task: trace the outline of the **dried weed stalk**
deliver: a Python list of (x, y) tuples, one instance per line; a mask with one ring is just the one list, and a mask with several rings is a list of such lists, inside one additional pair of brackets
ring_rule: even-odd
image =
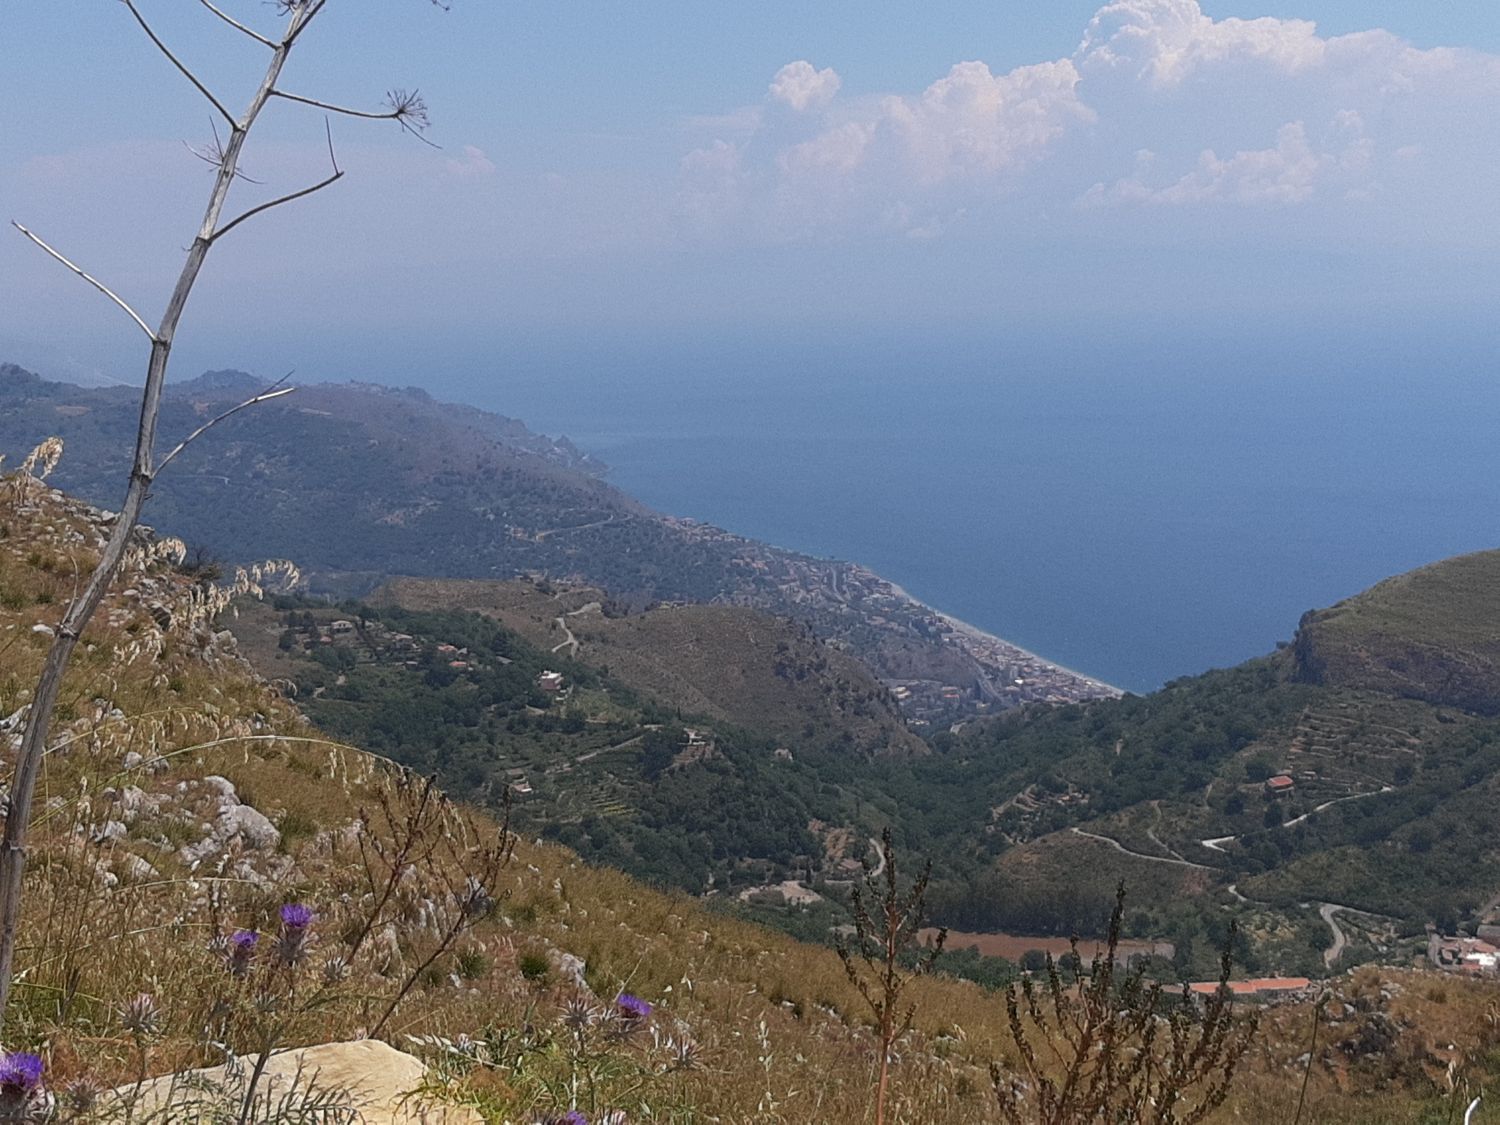
[(902, 1005), (902, 997), (912, 977), (927, 972), (942, 950), (947, 930), (940, 930), (935, 941), (924, 949), (918, 936), (925, 919), (925, 897), (931, 870), (930, 860), (912, 887), (903, 894), (899, 885), (896, 855), (888, 827), (882, 834), (877, 871), (867, 871), (852, 893), (853, 946), (841, 940), (837, 950), (848, 980), (859, 991), (875, 1020), (881, 1046), (875, 1105), (875, 1125), (885, 1125), (892, 1045), (910, 1030), (915, 1014), (915, 1004)]
[(1110, 919), (1105, 952), (1082, 970), (1075, 938), (1070, 959), (1077, 975), (1064, 973), (1049, 955), (1041, 986), (1028, 974), (1006, 991), (1007, 1024), (1021, 1061), (1019, 1074), (992, 1063), (991, 1076), (1003, 1119), (1012, 1125), (1085, 1125), (1105, 1121), (1122, 1125), (1198, 1125), (1223, 1103), (1256, 1028), (1255, 1018), (1235, 1016), (1229, 981), (1232, 963), (1229, 944), (1222, 953), (1219, 986), (1199, 1010), (1186, 986), (1175, 1003), (1159, 982), (1146, 980), (1141, 966), (1117, 977), (1117, 956), (1126, 893), (1121, 883)]
[[(370, 113), (287, 92), (280, 84), (288, 58), (304, 32), (327, 6), (327, 0), (278, 0), (278, 8), (287, 21), (278, 36), (262, 34), (207, 3), (208, 11), (270, 52), (264, 73), (240, 116), (233, 115), (199, 75), (185, 65), (150, 25), (133, 0), (121, 2), (147, 39), (210, 105), (229, 130), (227, 140), (219, 142), (206, 154), (216, 173), (200, 224), (160, 320), (154, 328), (118, 294), (20, 223), (13, 224), (23, 236), (117, 305), (148, 338), (150, 349), (131, 468), (121, 508), (93, 568), (59, 623), (37, 684), (7, 800), (4, 830), (0, 840), (0, 1022), (8, 1004), (22, 903), (30, 816), (54, 713), (75, 648), (115, 580), (132, 542), (149, 492), (160, 471), (191, 442), (229, 415), (290, 391), (276, 386), (225, 412), (193, 432), (164, 455), (158, 455), (157, 431), (169, 361), (183, 313), (213, 246), (250, 219), (328, 187), (341, 178), (329, 130), (330, 174), (316, 183), (248, 208), (235, 218), (225, 218), (231, 191), (242, 177), (240, 164), (247, 137), (273, 97), (348, 116), (394, 121), (409, 132), (418, 133), (426, 126), (426, 108), (415, 94), (395, 96), (386, 108)], [(34, 472), (46, 476), (62, 451), (55, 439), (39, 448), (16, 479), (16, 489), (34, 490)]]

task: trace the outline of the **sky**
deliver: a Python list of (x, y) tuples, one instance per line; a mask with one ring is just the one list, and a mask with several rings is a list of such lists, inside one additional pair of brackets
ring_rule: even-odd
[[(344, 180), (316, 196), (256, 218), (216, 247), (183, 326), (181, 377), (207, 366), (296, 366), (343, 376), (377, 361), (390, 342), (537, 334), (775, 332), (821, 324), (975, 330), (1028, 322), (1096, 332), (1286, 322), (1321, 324), (1483, 323), (1500, 291), (1500, 227), (1492, 213), (1500, 168), (1500, 7), (1491, 0), (1115, 0), (976, 0), (595, 4), (455, 0), (446, 12), (423, 0), (332, 0), (294, 53), (283, 87), (308, 96), (374, 109), (389, 88), (418, 88), (431, 108), (430, 148), (387, 123), (331, 120)], [(212, 173), (191, 151), (212, 141), (210, 108), (138, 31), (124, 5), (93, 0), (6, 0), (0, 33), (0, 216), (24, 222), (156, 320), (199, 218)], [(64, 376), (136, 377), (141, 341), (131, 322), (12, 231), (0, 240), (0, 355)], [(265, 51), (189, 0), (136, 0), (144, 17), (230, 106), (241, 107), (256, 84)], [(254, 132), (235, 202), (241, 208), (320, 180), (328, 170), (322, 113), (278, 102)], [(226, 11), (270, 33), (278, 22), (263, 0), (220, 0)]]

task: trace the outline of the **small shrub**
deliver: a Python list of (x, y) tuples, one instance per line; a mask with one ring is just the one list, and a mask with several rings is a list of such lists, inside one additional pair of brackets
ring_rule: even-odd
[(467, 981), (479, 980), (489, 973), (491, 966), (490, 958), (479, 947), (470, 947), (459, 951), (455, 959), (455, 970), (460, 978)]
[[(1003, 1119), (1011, 1125), (1076, 1125), (1081, 1122), (1107, 1121), (1122, 1125), (1198, 1125), (1222, 1105), (1257, 1026), (1254, 1018), (1235, 1016), (1230, 988), (1232, 929), (1221, 960), (1220, 987), (1197, 1008), (1185, 988), (1179, 1002), (1172, 1002), (1159, 983), (1147, 981), (1139, 968), (1117, 977), (1116, 968), (1125, 897), (1123, 882), (1117, 891), (1104, 952), (1086, 970), (1066, 975), (1050, 957), (1040, 986), (1028, 975), (1005, 991), (1008, 1026), (1020, 1060), (1019, 1073), (1008, 1073), (998, 1064), (991, 1064), (991, 1077)], [(1076, 941), (1070, 960), (1077, 961)]]
[(281, 834), (280, 849), (283, 853), (289, 853), (295, 846), (297, 842), (314, 836), (320, 827), (310, 816), (290, 810), (282, 813), (275, 822), (278, 830)]
[(518, 968), (524, 978), (530, 981), (537, 982), (544, 980), (549, 971), (550, 965), (545, 955), (533, 951), (522, 954), (518, 959)]

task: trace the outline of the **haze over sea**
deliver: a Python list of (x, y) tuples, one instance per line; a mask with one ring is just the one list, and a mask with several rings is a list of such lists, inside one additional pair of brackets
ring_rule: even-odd
[(999, 335), (806, 331), (781, 335), (532, 337), (425, 352), (408, 367), (398, 347), (364, 377), (408, 383), (521, 418), (537, 430), (565, 434), (612, 465), (612, 481), (661, 511), (701, 519), (777, 545), (864, 563), (934, 606), (1071, 667), (1135, 691), (1261, 654), (1290, 637), (1301, 612), (1348, 596), (1384, 577), (1449, 555), (1500, 545), (1500, 392), (1494, 342), (1450, 327), (1419, 332), (1343, 324), (1332, 330), (1265, 326), (1212, 338), (1171, 332), (1025, 330)]

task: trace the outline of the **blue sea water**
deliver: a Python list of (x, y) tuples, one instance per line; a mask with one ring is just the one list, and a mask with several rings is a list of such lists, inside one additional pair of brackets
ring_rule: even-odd
[[(826, 331), (528, 338), (423, 354), (420, 381), (433, 392), (516, 416), (543, 432), (564, 433), (611, 464), (612, 481), (661, 511), (698, 518), (777, 545), (865, 563), (926, 602), (1070, 667), (1135, 691), (1266, 652), (1293, 634), (1300, 613), (1352, 594), (1386, 576), (1456, 553), (1500, 545), (1500, 370), (1493, 341), (1461, 331), (1252, 326), (1210, 337), (1159, 326), (1148, 333), (1094, 327), (981, 334)], [(385, 382), (416, 382), (392, 355), (392, 369), (366, 373)]]

